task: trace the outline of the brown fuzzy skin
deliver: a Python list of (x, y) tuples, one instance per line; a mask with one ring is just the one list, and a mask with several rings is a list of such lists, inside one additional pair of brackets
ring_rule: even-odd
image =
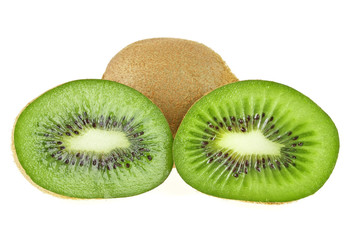
[(129, 86), (141, 92), (155, 103), (162, 111), (168, 121), (174, 136), (182, 119), (187, 111), (193, 103), (205, 94), (223, 85), (238, 81), (238, 80), (220, 56), (205, 45), (192, 41), (182, 39), (168, 38), (155, 38), (138, 41), (129, 45), (116, 54), (109, 63), (103, 76), (103, 79), (115, 81)]

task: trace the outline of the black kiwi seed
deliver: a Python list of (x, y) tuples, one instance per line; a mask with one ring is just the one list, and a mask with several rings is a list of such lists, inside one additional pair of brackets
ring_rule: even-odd
[(82, 126), (77, 122), (79, 121), (75, 120), (74, 123), (79, 129), (82, 129)]

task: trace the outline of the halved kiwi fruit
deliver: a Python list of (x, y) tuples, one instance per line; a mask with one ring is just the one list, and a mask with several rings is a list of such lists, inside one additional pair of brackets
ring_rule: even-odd
[(336, 163), (339, 147), (339, 139), (337, 130), (333, 122), (327, 114), (311, 100), (299, 92), (287, 86), (273, 82), (260, 80), (247, 80), (229, 84), (215, 90), (203, 97), (193, 105), (184, 118), (175, 137), (173, 149), (174, 159), (177, 170), (182, 178), (194, 188), (202, 192), (219, 197), (233, 199), (260, 202), (285, 202), (303, 198), (316, 192), (328, 179)]
[(183, 117), (192, 104), (202, 96), (207, 93), (223, 85), (234, 82), (238, 80), (220, 56), (211, 49), (204, 45), (196, 42), (182, 39), (170, 38), (154, 38), (138, 41), (127, 46), (114, 56), (109, 63), (102, 78), (107, 80), (111, 80), (125, 84), (139, 91), (152, 100), (163, 112), (169, 123), (174, 136)]
[(29, 180), (41, 189), (59, 196), (63, 196), (75, 198), (103, 198), (126, 197), (142, 193), (154, 188), (163, 182), (169, 174), (172, 168), (172, 134), (165, 118), (157, 106), (139, 92), (127, 86), (115, 82), (102, 80), (77, 80), (59, 86), (48, 91), (29, 104), (20, 114), (15, 125), (13, 135), (13, 145), (18, 165)]

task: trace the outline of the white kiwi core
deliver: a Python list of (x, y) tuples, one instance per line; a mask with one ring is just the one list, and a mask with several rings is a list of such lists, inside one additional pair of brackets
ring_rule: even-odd
[(272, 155), (281, 156), (281, 149), (285, 145), (278, 143), (274, 142), (265, 137), (259, 129), (254, 131), (246, 132), (226, 132), (221, 134), (220, 138), (217, 139), (217, 145), (222, 148), (230, 149), (243, 155), (254, 155), (252, 154), (261, 155)]
[(117, 148), (127, 148), (131, 145), (125, 133), (118, 131), (109, 131), (98, 129), (89, 129), (77, 136), (65, 137), (64, 141), (67, 148), (67, 150), (76, 151), (98, 152), (101, 153), (108, 153)]

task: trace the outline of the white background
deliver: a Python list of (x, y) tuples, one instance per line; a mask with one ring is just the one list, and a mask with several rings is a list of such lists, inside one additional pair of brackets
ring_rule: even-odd
[[(350, 108), (349, 87), (350, 39), (349, 32), (350, 16), (347, 1), (210, 1), (115, 1), (0, 1), (0, 74), (1, 120), (0, 213), (0, 239), (179, 239), (253, 239), (323, 239), (327, 238), (350, 239), (349, 223), (350, 209), (350, 162), (346, 152), (350, 148), (349, 134)], [(282, 205), (263, 205), (216, 198), (199, 193), (184, 183), (175, 170), (161, 186), (147, 193), (130, 198), (102, 200), (64, 200), (41, 192), (31, 185), (18, 170), (13, 160), (10, 148), (12, 126), (17, 115), (27, 103), (45, 91), (67, 81), (86, 78), (101, 78), (110, 59), (125, 46), (135, 41), (153, 37), (173, 37), (189, 39), (203, 43), (219, 53), (239, 79), (266, 79), (286, 84), (300, 91), (312, 99), (331, 116), (339, 130), (341, 147), (337, 164), (333, 173), (326, 183), (316, 194), (298, 201)]]

